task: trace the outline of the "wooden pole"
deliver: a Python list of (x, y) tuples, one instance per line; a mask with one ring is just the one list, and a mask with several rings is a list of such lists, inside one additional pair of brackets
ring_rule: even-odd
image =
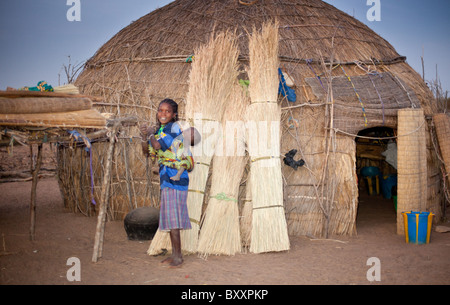
[(38, 153), (36, 163), (37, 164), (33, 165), (33, 148), (31, 144), (30, 147), (31, 168), (32, 178), (31, 199), (30, 204), (30, 240), (33, 241), (35, 240), (35, 234), (36, 212), (36, 191), (38, 180), (39, 179), (38, 175), (42, 162), (42, 142), (38, 146)]
[(128, 144), (124, 142), (123, 143), (123, 156), (125, 165), (126, 179), (126, 185), (128, 196), (129, 202), (129, 206), (130, 210), (134, 210), (132, 209), (136, 207), (133, 206), (133, 199), (131, 181), (130, 176), (130, 171), (128, 161)]
[(102, 257), (104, 234), (106, 219), (107, 206), (109, 194), (111, 172), (112, 170), (112, 162), (115, 144), (116, 136), (118, 130), (121, 123), (119, 120), (114, 125), (110, 131), (109, 144), (107, 152), (105, 170), (103, 178), (101, 196), (100, 205), (95, 236), (94, 249), (92, 260), (93, 262), (97, 262), (98, 258)]

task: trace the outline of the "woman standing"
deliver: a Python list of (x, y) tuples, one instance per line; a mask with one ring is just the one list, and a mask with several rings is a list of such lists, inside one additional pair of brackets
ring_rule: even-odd
[[(143, 140), (143, 150), (146, 155), (151, 155), (153, 159), (158, 161), (159, 167), (161, 194), (161, 202), (159, 226), (159, 230), (164, 231), (169, 231), (172, 247), (172, 256), (162, 261), (162, 263), (168, 264), (172, 267), (179, 267), (183, 262), (181, 247), (180, 230), (191, 229), (191, 225), (188, 214), (187, 200), (189, 180), (188, 171), (192, 170), (193, 166), (192, 157), (183, 160), (177, 159), (177, 150), (184, 150), (183, 137), (182, 132), (178, 123), (178, 104), (174, 101), (170, 99), (165, 99), (159, 105), (157, 114), (158, 128), (150, 127), (143, 125), (140, 129)], [(185, 169), (180, 172), (180, 168)]]

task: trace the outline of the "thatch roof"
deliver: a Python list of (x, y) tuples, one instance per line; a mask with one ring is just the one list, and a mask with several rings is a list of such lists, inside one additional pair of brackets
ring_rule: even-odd
[[(297, 1), (263, 0), (249, 6), (239, 4), (238, 0), (220, 1), (189, 1), (183, 0), (174, 2), (150, 13), (123, 29), (98, 51), (94, 57), (89, 61), (88, 66), (115, 62), (119, 60), (144, 59), (172, 56), (189, 56), (197, 46), (207, 42), (212, 32), (235, 28), (245, 36), (245, 29), (251, 29), (253, 25), (259, 26), (262, 22), (275, 18), (279, 20), (281, 27), (280, 55), (290, 58), (298, 58), (320, 60), (319, 49), (324, 56), (331, 47), (331, 38), (335, 36), (335, 57), (337, 61), (371, 60), (373, 58), (380, 60), (387, 61), (399, 59), (399, 55), (388, 42), (376, 34), (364, 24), (324, 2), (316, 0)], [(248, 55), (248, 45), (242, 41), (240, 48), (242, 57)]]
[[(282, 65), (293, 77), (298, 87), (303, 86), (302, 82), (305, 77), (316, 77), (308, 65), (315, 65), (315, 71), (322, 72), (317, 66), (323, 59), (326, 63), (333, 56), (333, 63), (353, 64), (356, 62), (368, 64), (381, 64), (385, 65), (400, 64), (393, 73), (413, 74), (406, 77), (405, 82), (425, 96), (421, 101), (429, 98), (426, 86), (420, 83), (422, 79), (405, 62), (405, 58), (399, 55), (389, 43), (365, 25), (347, 14), (320, 0), (260, 0), (251, 5), (245, 5), (243, 1), (235, 0), (177, 0), (144, 16), (123, 29), (104, 45), (98, 51), (86, 64), (86, 68), (78, 79), (77, 84), (84, 93), (101, 94), (113, 103), (122, 103), (124, 107), (131, 101), (135, 104), (148, 106), (168, 96), (180, 101), (184, 99), (187, 90), (190, 65), (185, 61), (193, 54), (196, 47), (207, 42), (213, 33), (228, 29), (236, 29), (239, 35), (240, 59), (245, 62), (248, 58), (248, 46), (247, 31), (251, 31), (253, 25), (259, 28), (264, 21), (276, 19), (280, 22), (280, 56)], [(301, 66), (307, 68), (300, 72), (297, 68)], [(354, 75), (355, 71), (347, 71)]]

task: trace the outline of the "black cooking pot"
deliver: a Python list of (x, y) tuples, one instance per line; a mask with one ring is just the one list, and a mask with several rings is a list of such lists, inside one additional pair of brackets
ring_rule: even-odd
[(159, 222), (159, 210), (153, 207), (142, 207), (133, 210), (127, 214), (124, 220), (124, 226), (129, 240), (149, 240), (153, 238), (158, 228)]

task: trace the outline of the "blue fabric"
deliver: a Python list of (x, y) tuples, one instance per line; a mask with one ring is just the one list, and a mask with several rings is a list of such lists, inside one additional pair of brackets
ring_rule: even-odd
[(278, 72), (280, 76), (280, 80), (278, 94), (280, 94), (287, 98), (289, 102), (296, 102), (296, 95), (295, 90), (287, 86), (284, 76), (280, 68), (279, 67)]
[(181, 129), (180, 129), (179, 125), (173, 122), (171, 122), (167, 124), (162, 128), (162, 131), (158, 131), (157, 136), (158, 134), (158, 141), (161, 146), (161, 151), (166, 151), (172, 144), (175, 138), (179, 137), (182, 133)]
[[(177, 174), (178, 170), (174, 168), (171, 168), (160, 163), (159, 171), (160, 179), (160, 183), (161, 189), (168, 187), (174, 189), (182, 191), (187, 191), (189, 184), (189, 178), (187, 169), (184, 171), (180, 177), (180, 181), (174, 181), (169, 178)], [(182, 139), (182, 132), (179, 125), (176, 123), (171, 122), (163, 127), (162, 131), (158, 131), (157, 140), (160, 143), (162, 151), (165, 151), (171, 147), (175, 139)]]
[(159, 172), (161, 189), (163, 189), (167, 187), (178, 190), (183, 191), (187, 191), (188, 189), (189, 183), (189, 179), (188, 172), (185, 170), (182, 174), (179, 181), (174, 181), (169, 178), (172, 177), (176, 175), (178, 171), (179, 170), (175, 169), (162, 165), (160, 165)]

